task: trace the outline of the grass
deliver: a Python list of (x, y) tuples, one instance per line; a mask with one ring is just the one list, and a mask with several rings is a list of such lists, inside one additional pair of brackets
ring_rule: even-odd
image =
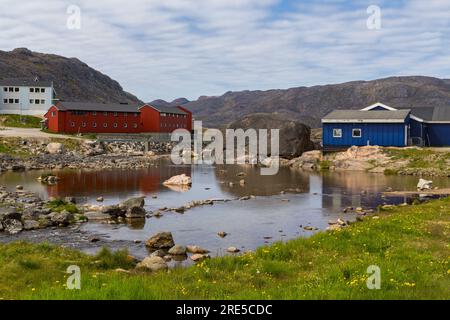
[[(167, 272), (126, 274), (114, 271), (117, 267), (130, 268), (132, 264), (126, 252), (112, 253), (105, 249), (98, 255), (94, 257), (75, 251), (45, 244), (14, 243), (0, 246), (0, 298), (27, 299), (450, 299), (449, 241), (450, 219), (450, 197), (418, 205), (394, 208), (379, 212), (377, 220), (367, 216), (363, 222), (353, 224), (344, 230), (329, 232), (320, 232), (308, 238), (301, 238), (260, 248), (255, 252), (235, 257), (224, 257), (211, 259), (188, 268), (176, 268)], [(68, 265), (79, 265), (81, 272), (81, 290), (66, 290), (67, 269)], [(367, 269), (371, 264), (381, 268), (381, 290), (369, 290), (366, 285)]]
[(325, 171), (329, 170), (329, 169), (332, 164), (332, 162), (328, 160), (322, 160), (321, 162), (320, 160), (319, 167), (321, 171)]
[(8, 127), (29, 128), (40, 128), (41, 126), (41, 118), (27, 115), (21, 115), (23, 116), (12, 114), (10, 115), (0, 115), (0, 122), (2, 126)]
[(432, 150), (428, 149), (408, 148), (404, 148), (400, 149), (386, 149), (387, 154), (392, 157), (393, 160), (409, 160), (408, 167), (411, 168), (437, 168), (441, 170), (447, 170), (449, 166), (450, 157), (450, 153), (446, 152), (436, 152)]
[(58, 212), (67, 211), (73, 214), (78, 213), (79, 211), (75, 204), (71, 203), (69, 203), (61, 199), (57, 199), (50, 201), (47, 203), (47, 207), (51, 209), (54, 212)]

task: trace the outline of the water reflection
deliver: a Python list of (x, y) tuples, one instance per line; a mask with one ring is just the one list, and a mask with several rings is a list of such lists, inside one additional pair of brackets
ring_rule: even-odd
[[(281, 168), (277, 176), (260, 176), (258, 168), (239, 166), (178, 166), (162, 163), (158, 166), (140, 170), (71, 171), (67, 170), (54, 172), (62, 179), (54, 186), (45, 186), (36, 180), (42, 172), (35, 171), (23, 172), (6, 172), (0, 175), (0, 184), (12, 190), (20, 183), (26, 189), (40, 193), (42, 197), (55, 196), (66, 196), (85, 197), (93, 204), (100, 195), (105, 198), (104, 204), (116, 203), (128, 197), (138, 195), (146, 195), (146, 210), (155, 211), (163, 207), (175, 207), (183, 205), (194, 200), (217, 199), (233, 199), (247, 195), (256, 195), (256, 200), (219, 202), (211, 206), (196, 207), (183, 213), (165, 212), (161, 218), (135, 220), (127, 224), (114, 225), (94, 223), (84, 224), (82, 228), (84, 232), (100, 234), (109, 240), (127, 244), (130, 251), (138, 257), (142, 257), (148, 254), (143, 242), (153, 234), (160, 231), (172, 231), (176, 243), (186, 245), (193, 244), (205, 247), (212, 251), (212, 255), (223, 254), (228, 246), (235, 246), (243, 250), (252, 249), (270, 242), (311, 235), (311, 231), (304, 230), (302, 226), (309, 225), (323, 229), (328, 226), (328, 220), (340, 218), (351, 220), (355, 218), (355, 214), (342, 212), (343, 207), (375, 207), (379, 204), (404, 202), (404, 199), (389, 199), (381, 197), (380, 193), (390, 186), (394, 190), (414, 190), (417, 183), (418, 177), (402, 176), (385, 176), (381, 174), (369, 174), (361, 172), (344, 172), (326, 173), (304, 172)], [(177, 192), (163, 186), (162, 182), (174, 175), (183, 173), (192, 176), (193, 184), (187, 192)], [(450, 178), (434, 178), (434, 185), (441, 188), (450, 187)], [(80, 243), (80, 248), (89, 252), (95, 249), (95, 245), (88, 242)], [(221, 238), (216, 234), (222, 230), (228, 233), (227, 237)], [(245, 179), (245, 184), (240, 184), (241, 179)]]

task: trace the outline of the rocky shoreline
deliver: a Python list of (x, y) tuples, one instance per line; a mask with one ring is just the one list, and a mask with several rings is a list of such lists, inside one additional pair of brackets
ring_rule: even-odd
[(4, 153), (0, 154), (0, 172), (11, 170), (14, 171), (33, 170), (74, 169), (137, 169), (146, 168), (155, 165), (159, 159), (167, 158), (173, 146), (173, 143), (150, 142), (147, 146), (142, 142), (105, 142), (86, 140), (82, 140), (74, 142), (70, 142), (70, 148), (65, 146), (69, 142), (51, 142), (39, 140), (16, 140), (15, 144), (10, 148), (14, 149), (14, 154), (10, 154)]
[(355, 171), (386, 174), (423, 176), (438, 177), (450, 177), (450, 153), (429, 150), (417, 147), (399, 148), (385, 148), (377, 146), (368, 146), (358, 147), (354, 146), (342, 152), (323, 154), (321, 150), (316, 150), (305, 152), (299, 157), (293, 159), (287, 162), (286, 166), (296, 169), (322, 171)]

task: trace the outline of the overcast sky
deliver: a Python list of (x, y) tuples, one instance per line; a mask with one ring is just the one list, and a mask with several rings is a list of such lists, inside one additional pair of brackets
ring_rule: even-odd
[[(427, 75), (450, 79), (450, 0), (364, 1), (344, 1), (338, 0), (316, 1), (246, 0), (64, 0), (0, 0), (0, 50), (10, 50), (17, 47), (26, 47), (34, 51), (76, 57), (120, 82), (124, 89), (147, 101), (159, 98), (170, 100), (179, 97), (194, 99), (201, 95), (218, 95), (230, 90), (285, 88), (359, 80), (367, 80), (396, 75)], [(376, 30), (376, 24), (366, 22), (372, 15), (366, 11), (370, 5), (377, 5), (381, 10), (381, 28)], [(80, 9), (81, 24), (78, 30), (74, 19), (67, 12), (70, 5), (75, 5)]]

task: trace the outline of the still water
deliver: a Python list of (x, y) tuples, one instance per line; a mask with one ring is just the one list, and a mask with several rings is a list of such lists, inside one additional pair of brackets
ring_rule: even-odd
[[(161, 218), (152, 217), (144, 221), (131, 224), (112, 225), (92, 222), (82, 225), (81, 230), (85, 233), (98, 235), (112, 243), (117, 243), (138, 257), (145, 257), (148, 253), (143, 243), (135, 243), (136, 240), (144, 241), (158, 231), (171, 231), (177, 244), (187, 245), (192, 244), (208, 248), (213, 256), (223, 254), (230, 245), (245, 250), (252, 250), (262, 245), (276, 241), (311, 235), (315, 232), (302, 229), (308, 225), (322, 229), (328, 227), (328, 221), (337, 219), (354, 220), (355, 214), (341, 212), (346, 206), (372, 208), (380, 204), (405, 202), (403, 198), (383, 198), (380, 193), (389, 187), (395, 190), (414, 190), (417, 183), (418, 177), (404, 177), (352, 172), (332, 173), (320, 173), (296, 171), (282, 167), (276, 176), (261, 176), (259, 169), (246, 166), (176, 166), (162, 162), (157, 166), (142, 170), (103, 170), (99, 171), (67, 170), (53, 172), (62, 179), (55, 185), (50, 186), (39, 183), (36, 178), (43, 173), (38, 171), (18, 172), (6, 172), (0, 176), (0, 184), (12, 190), (20, 183), (25, 189), (39, 193), (42, 198), (71, 196), (80, 197), (87, 202), (95, 204), (98, 196), (104, 197), (104, 204), (113, 204), (133, 196), (146, 195), (146, 209), (151, 212), (163, 207), (177, 207), (194, 200), (219, 199), (233, 199), (228, 202), (221, 202), (188, 210), (183, 214), (166, 211)], [(163, 186), (162, 182), (170, 177), (182, 173), (192, 176), (193, 184), (189, 190), (173, 190)], [(99, 244), (84, 242), (79, 248), (87, 252), (94, 252), (99, 249)], [(434, 186), (450, 187), (450, 178), (434, 179)], [(240, 201), (235, 199), (254, 194), (255, 199)], [(222, 230), (229, 235), (222, 239), (216, 235)], [(245, 179), (245, 185), (238, 184), (240, 179)], [(245, 177), (237, 176), (244, 171)]]

